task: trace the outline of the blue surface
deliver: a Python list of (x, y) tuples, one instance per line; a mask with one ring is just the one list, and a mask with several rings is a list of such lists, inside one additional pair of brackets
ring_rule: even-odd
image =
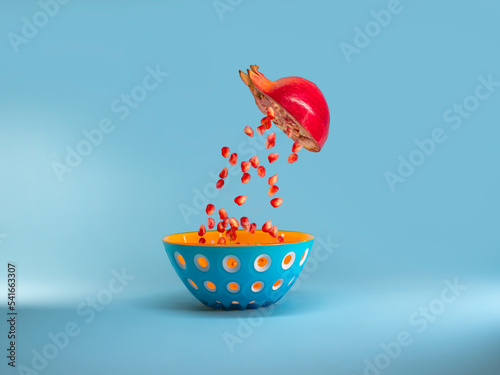
[[(0, 208), (0, 295), (6, 295), (6, 262), (18, 264), (18, 365), (30, 366), (34, 350), (42, 350), (50, 341), (49, 332), (82, 329), (41, 372), (50, 375), (164, 372), (176, 374), (269, 372), (347, 374), (500, 374), (498, 351), (500, 341), (499, 150), (500, 52), (498, 45), (500, 6), (492, 0), (428, 3), (417, 1), (378, 1), (365, 3), (338, 1), (102, 1), (97, 4), (74, 0), (49, 9), (53, 17), (44, 17), (37, 2), (3, 2), (0, 6)], [(166, 234), (195, 230), (204, 220), (205, 194), (217, 206), (233, 207), (232, 198), (240, 193), (254, 198), (243, 206), (231, 209), (235, 216), (246, 214), (258, 223), (270, 217), (279, 228), (315, 234), (315, 245), (296, 290), (258, 316), (252, 311), (209, 311), (187, 292), (169, 262), (160, 240)], [(236, 174), (219, 194), (207, 189), (224, 164), (218, 153), (223, 144), (237, 150), (244, 159), (262, 152), (260, 143), (250, 144), (241, 129), (257, 125), (261, 115), (237, 72), (255, 63), (270, 80), (297, 74), (318, 84), (331, 108), (331, 134), (320, 154), (301, 151), (295, 165), (284, 162), (292, 144), (279, 132), (275, 146), (282, 158), (267, 172), (278, 171), (282, 206), (276, 211), (268, 204), (266, 181), (254, 179), (243, 189)], [(7, 346), (7, 323), (1, 318), (0, 344)], [(0, 361), (1, 374), (24, 373), (7, 367), (5, 358)], [(387, 344), (394, 358), (384, 353), (381, 343)], [(450, 291), (455, 281), (467, 289)], [(79, 147), (84, 157), (71, 155)], [(41, 27), (22, 26), (33, 21)], [(87, 136), (96, 144), (88, 148)]]

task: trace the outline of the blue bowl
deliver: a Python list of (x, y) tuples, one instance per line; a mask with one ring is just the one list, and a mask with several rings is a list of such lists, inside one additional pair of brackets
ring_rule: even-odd
[(302, 270), (312, 247), (314, 238), (311, 234), (281, 230), (278, 234), (284, 237), (285, 242), (281, 243), (262, 231), (251, 234), (243, 230), (237, 230), (238, 242), (224, 245), (210, 244), (212, 239), (216, 243), (221, 234), (216, 231), (210, 231), (205, 234), (206, 244), (200, 244), (197, 232), (180, 233), (167, 236), (162, 239), (165, 249), (176, 272), (190, 293), (208, 307), (228, 309), (240, 309), (264, 307), (275, 303), (290, 289)]

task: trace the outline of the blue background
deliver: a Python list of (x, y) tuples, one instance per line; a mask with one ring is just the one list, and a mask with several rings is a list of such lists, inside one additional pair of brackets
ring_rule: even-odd
[[(500, 315), (499, 196), (500, 87), (495, 88), (456, 130), (442, 115), (474, 94), (482, 76), (500, 82), (500, 6), (492, 0), (432, 3), (403, 0), (387, 25), (376, 30), (366, 46), (346, 58), (342, 42), (355, 46), (356, 26), (362, 30), (391, 2), (221, 0), (226, 10), (217, 12), (213, 1), (115, 1), (87, 2), (74, 0), (60, 6), (55, 15), (16, 51), (10, 40), (41, 8), (35, 1), (3, 2), (0, 8), (0, 277), (6, 309), (6, 262), (18, 264), (18, 365), (30, 366), (34, 350), (41, 351), (50, 341), (48, 334), (63, 330), (67, 322), (75, 321), (82, 330), (40, 373), (53, 374), (222, 373), (363, 374), (382, 352), (381, 343), (393, 342), (401, 331), (408, 331), (413, 340), (380, 374), (500, 374)], [(280, 228), (307, 232), (335, 244), (335, 250), (311, 263), (299, 286), (284, 301), (263, 311), (209, 311), (187, 292), (168, 261), (160, 239), (166, 234), (194, 230), (205, 221), (205, 214), (193, 205), (197, 189), (202, 192), (224, 165), (219, 152), (221, 146), (242, 147), (245, 159), (258, 150), (246, 144), (243, 126), (257, 126), (261, 116), (250, 93), (237, 74), (254, 63), (270, 79), (299, 75), (316, 83), (324, 93), (331, 110), (330, 136), (320, 154), (301, 151), (296, 164), (285, 163), (292, 143), (280, 132), (277, 141), (280, 195), (286, 202), (276, 211), (267, 204), (266, 182), (255, 179), (243, 188), (237, 177), (211, 201), (259, 223), (270, 217)], [(391, 189), (383, 174), (397, 173), (400, 155), (407, 159), (416, 148), (415, 139), (430, 138), (435, 128), (442, 128), (447, 137), (410, 175)], [(115, 128), (71, 171), (58, 178), (53, 163), (65, 163), (68, 146), (74, 149), (103, 118), (111, 119)], [(80, 304), (97, 295), (122, 268), (135, 278), (88, 324), (76, 311)], [(123, 120), (112, 109), (112, 103), (141, 84), (149, 66), (170, 74)], [(457, 281), (467, 288), (420, 333), (409, 317), (440, 297), (446, 281)], [(256, 199), (233, 209), (232, 196), (243, 193)], [(1, 344), (7, 348), (7, 323), (2, 309)], [(7, 366), (5, 357), (0, 362), (1, 374), (19, 373)], [(180, 211), (189, 205), (196, 212), (186, 218)], [(242, 341), (228, 346), (225, 333)]]

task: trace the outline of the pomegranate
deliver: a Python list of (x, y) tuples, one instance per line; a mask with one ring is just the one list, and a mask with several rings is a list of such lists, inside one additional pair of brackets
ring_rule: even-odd
[(330, 118), (329, 109), (323, 94), (315, 84), (303, 78), (297, 77), (282, 78), (275, 81), (268, 80), (263, 74), (258, 71), (259, 67), (252, 64), (246, 73), (240, 71), (240, 76), (244, 83), (248, 86), (254, 97), (258, 108), (269, 118), (269, 113), (274, 115), (273, 122), (295, 141), (300, 143), (305, 149), (315, 152), (319, 152), (328, 138)]

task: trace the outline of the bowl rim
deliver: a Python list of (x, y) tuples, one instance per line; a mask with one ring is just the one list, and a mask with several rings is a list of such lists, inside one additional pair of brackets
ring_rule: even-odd
[[(193, 243), (179, 242), (175, 242), (169, 239), (169, 237), (197, 233), (197, 231), (183, 232), (179, 233), (175, 233), (164, 236), (162, 240), (164, 243), (191, 247), (194, 246), (200, 247), (231, 248), (255, 247), (264, 246), (283, 246), (307, 242), (313, 240), (315, 237), (311, 234), (303, 232), (296, 231), (280, 230), (279, 233), (292, 233), (304, 235), (304, 239), (296, 241), (287, 242), (279, 243), (254, 243), (246, 245), (227, 244)], [(239, 229), (235, 232), (247, 232), (243, 229)], [(256, 230), (256, 232), (262, 232), (262, 230)], [(217, 232), (215, 231), (208, 231), (211, 232)]]

